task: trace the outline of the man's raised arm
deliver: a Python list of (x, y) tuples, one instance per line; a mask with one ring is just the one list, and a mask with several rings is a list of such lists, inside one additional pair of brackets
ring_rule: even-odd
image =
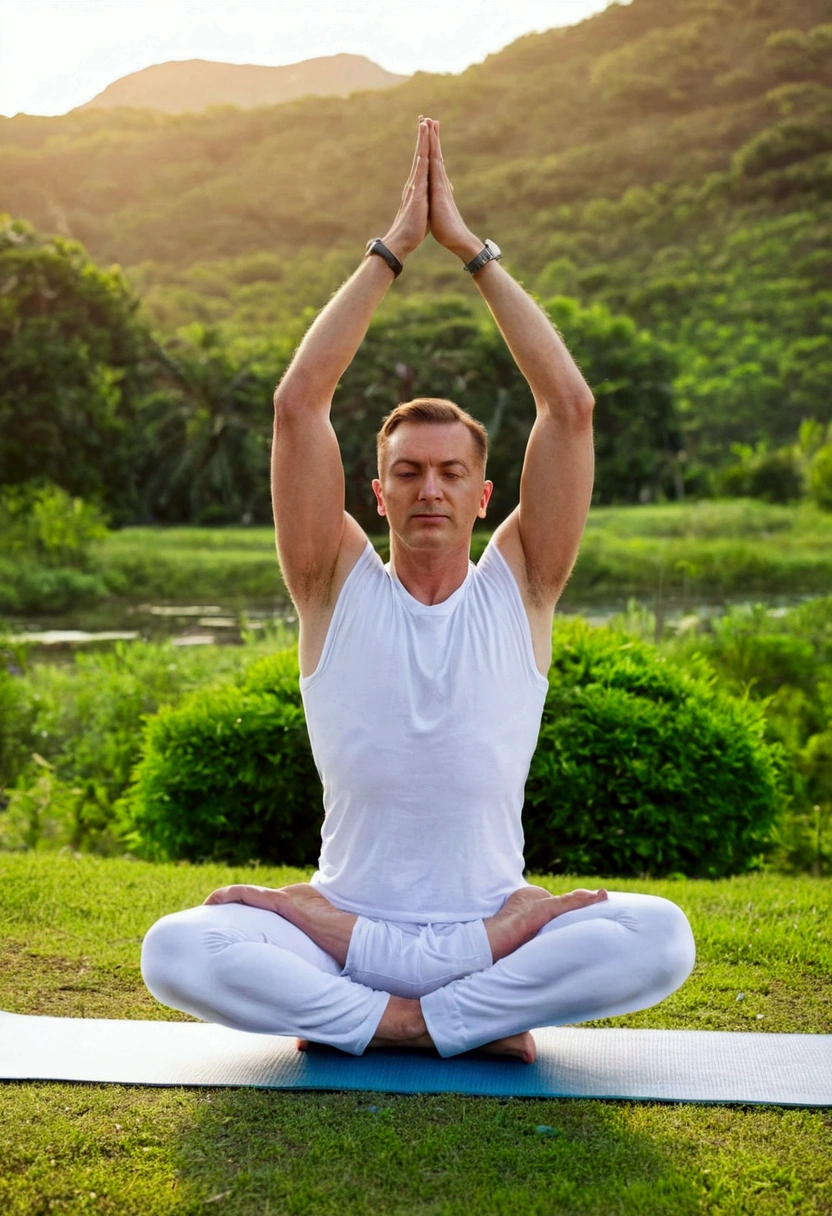
[[(589, 387), (551, 322), (526, 292), (495, 259), (483, 265), (473, 277), (533, 395), (538, 413), (527, 446), (521, 479), (519, 506), (498, 529), (494, 537), (520, 584), (528, 608), (550, 615), (574, 564), (590, 503), (594, 472), (594, 452), (592, 432), (593, 397)], [(431, 121), (430, 178), (430, 227), (435, 238), (468, 264), (484, 247), (468, 228), (457, 209), (442, 157), (438, 123)]]
[[(329, 416), (334, 389), (356, 354), (373, 315), (395, 275), (384, 256), (368, 256), (318, 316), (302, 342), (274, 394), (275, 417), (272, 456), (272, 492), (278, 552), (285, 581), (300, 614), (302, 633), (305, 619), (326, 610), (337, 596), (339, 585), (367, 542), (362, 531), (344, 510), (344, 474), (338, 444)], [(427, 200), (429, 129), (426, 121), (420, 121), (414, 160), (397, 215), (382, 243), (401, 263), (420, 244), (427, 232), (428, 205)]]

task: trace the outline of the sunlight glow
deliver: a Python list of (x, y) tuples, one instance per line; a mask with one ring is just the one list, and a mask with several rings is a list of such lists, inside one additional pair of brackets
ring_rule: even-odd
[(341, 52), (363, 54), (390, 71), (405, 74), (421, 71), (457, 73), (526, 33), (574, 23), (607, 7), (609, 0), (428, 0), (416, 7), (401, 0), (362, 0), (348, 4), (340, 0), (0, 0), (0, 114), (60, 114), (88, 101), (116, 79), (156, 63), (196, 58), (225, 62), (279, 65)]

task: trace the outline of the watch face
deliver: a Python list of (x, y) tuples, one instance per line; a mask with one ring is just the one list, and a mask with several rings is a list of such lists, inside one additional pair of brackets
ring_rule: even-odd
[(485, 246), (495, 259), (501, 256), (501, 251), (496, 243), (486, 238), (485, 242)]

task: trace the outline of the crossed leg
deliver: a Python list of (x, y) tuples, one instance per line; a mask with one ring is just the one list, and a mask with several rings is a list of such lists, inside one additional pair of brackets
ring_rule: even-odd
[[(556, 898), (530, 887), (514, 894), (494, 918), (458, 926), (397, 927), (341, 913), (305, 884), (275, 892), (262, 888), (226, 888), (210, 897), (205, 906), (163, 918), (147, 933), (141, 964), (147, 985), (161, 1002), (209, 1021), (262, 1033), (291, 1034), (360, 1055), (368, 1045), (434, 1046), (444, 1056), (478, 1047), (533, 1060), (535, 1047), (527, 1027), (611, 1016), (653, 1005), (679, 986), (693, 966), (693, 941), (687, 921), (677, 906), (655, 897), (582, 892)], [(374, 978), (379, 956), (388, 970), (400, 959), (405, 971), (429, 940), (429, 968), (415, 977), (423, 995), (389, 995), (413, 989)], [(238, 900), (244, 892), (250, 907)]]

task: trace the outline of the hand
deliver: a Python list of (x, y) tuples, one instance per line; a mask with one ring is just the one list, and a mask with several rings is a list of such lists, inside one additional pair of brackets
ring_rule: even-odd
[(383, 239), (383, 243), (402, 261), (422, 243), (428, 231), (428, 177), (429, 155), (429, 121), (420, 116), (416, 147), (410, 175), (404, 187), (399, 210), (392, 225)]
[(484, 242), (477, 239), (465, 223), (455, 201), (452, 186), (446, 172), (440, 143), (439, 120), (429, 120), (429, 151), (430, 163), (429, 186), (429, 219), (430, 229), (435, 239), (466, 262), (470, 260), (483, 248)]
[(235, 902), (272, 911), (277, 911), (280, 889), (273, 889), (259, 886), (243, 884), (235, 884), (219, 888), (212, 892), (204, 901), (204, 905), (211, 905)]

